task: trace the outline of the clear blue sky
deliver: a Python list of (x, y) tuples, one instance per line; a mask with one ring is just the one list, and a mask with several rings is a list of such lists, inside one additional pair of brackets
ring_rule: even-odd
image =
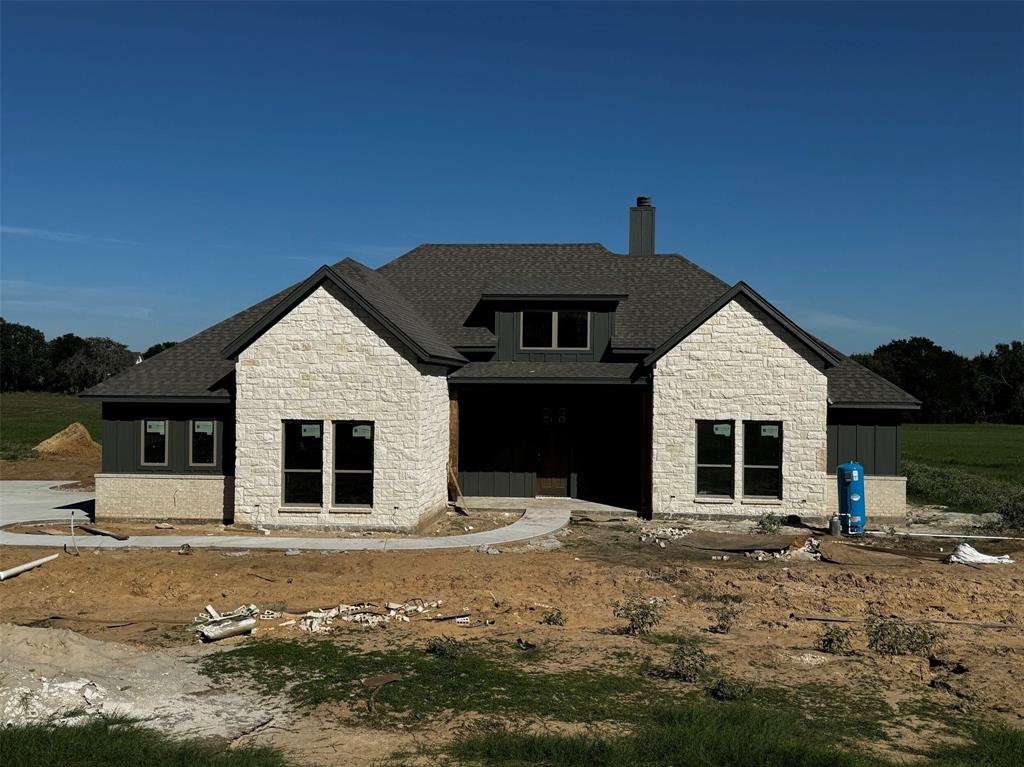
[(346, 255), (376, 267), (419, 242), (600, 241), (613, 250), (625, 250), (628, 205), (637, 194), (651, 195), (658, 209), (658, 250), (682, 253), (729, 282), (743, 279), (814, 333), (848, 352), (868, 350), (893, 337), (923, 335), (968, 354), (1024, 334), (1024, 4), (946, 4), (630, 5), (60, 4), (2, 3), (2, 315), (54, 334), (109, 335), (136, 348), (189, 335)]

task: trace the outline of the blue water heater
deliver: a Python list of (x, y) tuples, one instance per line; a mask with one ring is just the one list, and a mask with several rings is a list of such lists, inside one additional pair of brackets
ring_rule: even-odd
[(849, 462), (837, 466), (838, 498), (838, 508), (843, 534), (860, 535), (864, 533), (866, 522), (866, 513), (864, 475), (863, 466), (855, 462)]

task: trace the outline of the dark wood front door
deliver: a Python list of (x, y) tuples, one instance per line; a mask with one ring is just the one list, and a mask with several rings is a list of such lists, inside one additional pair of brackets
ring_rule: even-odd
[(566, 407), (542, 407), (541, 412), (541, 434), (539, 443), (540, 447), (538, 458), (536, 495), (544, 496), (569, 496), (569, 455), (568, 412)]

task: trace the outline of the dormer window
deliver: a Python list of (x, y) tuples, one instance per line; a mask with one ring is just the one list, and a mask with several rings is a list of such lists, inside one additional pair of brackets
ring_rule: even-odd
[(524, 350), (588, 350), (590, 346), (590, 312), (585, 310), (563, 310), (557, 311), (535, 310), (525, 310), (520, 313), (520, 348)]

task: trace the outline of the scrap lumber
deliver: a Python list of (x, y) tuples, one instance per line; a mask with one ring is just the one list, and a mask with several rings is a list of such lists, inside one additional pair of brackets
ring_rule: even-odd
[(448, 476), (452, 491), (456, 511), (464, 516), (468, 516), (468, 507), (465, 502), (458, 480), (450, 464), (448, 467)]
[(79, 525), (79, 529), (94, 535), (110, 537), (120, 541), (125, 541), (129, 539), (129, 536), (117, 533), (90, 525)]

